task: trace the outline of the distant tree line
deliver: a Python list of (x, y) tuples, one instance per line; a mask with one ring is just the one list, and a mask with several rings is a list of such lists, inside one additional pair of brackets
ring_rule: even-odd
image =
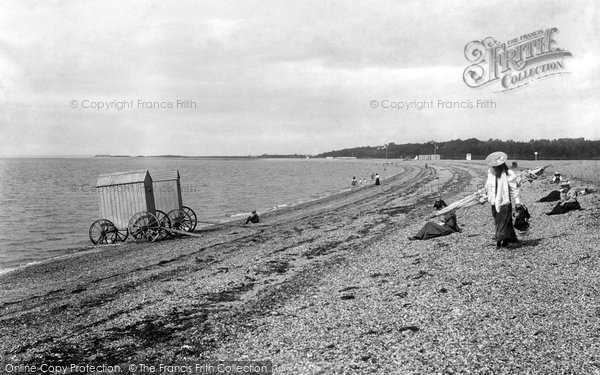
[(382, 146), (371, 146), (351, 148), (328, 152), (318, 155), (318, 157), (342, 157), (373, 158), (386, 158), (413, 158), (417, 155), (434, 154), (440, 154), (442, 159), (465, 159), (467, 153), (471, 154), (473, 159), (483, 159), (493, 151), (505, 151), (511, 159), (533, 160), (535, 151), (539, 160), (546, 159), (600, 159), (600, 141), (585, 140), (584, 138), (570, 138), (530, 140), (529, 142), (518, 142), (510, 140), (505, 141), (497, 139), (491, 139), (484, 141), (473, 138), (464, 140), (458, 139), (445, 142), (437, 142), (398, 144), (392, 143)]
[(308, 155), (300, 154), (261, 154), (263, 155), (259, 155), (258, 158), (306, 158), (307, 156)]

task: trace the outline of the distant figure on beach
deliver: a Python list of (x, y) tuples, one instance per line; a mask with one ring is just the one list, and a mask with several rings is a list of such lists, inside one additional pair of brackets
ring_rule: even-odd
[(560, 173), (561, 172), (556, 171), (552, 180), (552, 183), (559, 184), (562, 182), (562, 177)]
[(367, 180), (365, 177), (362, 181), (362, 182), (365, 186), (367, 184)]
[(513, 161), (512, 163), (512, 167), (510, 168), (515, 169), (519, 168), (518, 167), (518, 165), (517, 161)]
[(519, 196), (519, 185), (517, 176), (514, 171), (510, 170), (506, 164), (507, 158), (507, 154), (503, 152), (494, 152), (485, 159), (489, 167), (487, 179), (484, 189), (483, 188), (484, 195), (480, 200), (483, 204), (487, 200), (491, 205), (492, 215), (495, 222), (495, 237), (497, 244), (497, 248), (503, 247), (507, 247), (509, 243), (518, 241), (514, 228), (512, 218), (512, 205), (514, 202), (516, 210), (520, 208), (521, 204)]
[[(455, 209), (444, 214), (443, 221), (435, 222), (427, 222), (416, 235), (408, 238), (410, 240), (426, 240), (431, 238), (449, 235), (461, 231), (458, 226), (455, 211)], [(434, 201), (434, 208), (438, 211), (447, 206), (447, 205), (442, 199)]]
[(351, 182), (351, 186), (353, 187), (357, 186), (357, 182), (356, 177), (353, 177)]
[(425, 167), (425, 169), (428, 169), (428, 165), (426, 162)]
[(248, 216), (246, 221), (245, 224), (252, 223), (259, 223), (259, 217), (256, 211), (257, 210), (253, 210), (251, 216)]
[(371, 177), (372, 181), (375, 177), (375, 176), (372, 172)]
[(375, 176), (375, 185), (378, 186), (380, 185), (380, 178), (378, 173), (376, 173)]
[(545, 214), (548, 215), (554, 215), (563, 214), (573, 210), (577, 210), (582, 209), (577, 199), (578, 194), (577, 189), (571, 188), (569, 180), (564, 180), (560, 185), (561, 189), (561, 193), (560, 202), (553, 208), (551, 212)]

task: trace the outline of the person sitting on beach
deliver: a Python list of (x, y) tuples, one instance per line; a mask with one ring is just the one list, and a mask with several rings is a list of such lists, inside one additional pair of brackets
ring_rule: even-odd
[(252, 223), (259, 223), (259, 217), (255, 210), (253, 210), (251, 216), (247, 217), (245, 224)]
[(556, 171), (552, 180), (552, 183), (556, 184), (560, 184), (562, 180), (561, 174), (557, 171), (557, 173)]
[(578, 194), (577, 189), (571, 188), (569, 180), (566, 180), (561, 183), (561, 195), (560, 202), (553, 208), (551, 212), (545, 214), (548, 215), (552, 215), (563, 214), (573, 210), (577, 210), (582, 209), (577, 199)]
[(548, 202), (559, 201), (561, 198), (561, 192), (558, 190), (553, 190), (546, 196), (538, 200), (538, 202)]
[(356, 177), (353, 177), (352, 181), (351, 182), (351, 186), (353, 187), (357, 186), (357, 182)]
[[(444, 236), (461, 231), (458, 226), (455, 211), (453, 210), (444, 215), (443, 221), (435, 222), (427, 222), (416, 235), (408, 238), (410, 240), (424, 240), (436, 237)], [(435, 201), (434, 208), (438, 211), (447, 206), (447, 205), (442, 199)]]

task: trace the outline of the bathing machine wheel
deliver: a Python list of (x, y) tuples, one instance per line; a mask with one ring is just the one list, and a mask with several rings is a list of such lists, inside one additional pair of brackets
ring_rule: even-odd
[[(161, 228), (165, 228), (170, 229), (171, 227), (171, 222), (169, 218), (166, 213), (160, 210), (155, 210), (156, 215), (155, 215), (158, 221)], [(161, 229), (160, 231), (160, 235), (158, 239), (159, 240), (161, 240), (171, 235), (171, 234), (168, 230)]]
[(192, 221), (192, 227), (190, 231), (190, 232), (195, 230), (197, 223), (197, 217), (195, 213), (191, 208), (186, 206), (182, 206), (183, 211), (189, 215)]
[(110, 220), (104, 219), (99, 219), (94, 222), (90, 227), (89, 232), (89, 238), (93, 244), (109, 244), (116, 243), (120, 241), (123, 242), (127, 239), (128, 235), (128, 231), (126, 230), (122, 231), (118, 230), (114, 224)]
[(172, 229), (180, 231), (191, 232), (193, 229), (193, 223), (192, 219), (189, 214), (182, 210), (176, 209), (168, 212), (167, 215), (170, 220)]
[(138, 212), (129, 220), (128, 227), (129, 231), (136, 241), (144, 241), (153, 242), (162, 237), (166, 236), (165, 232), (167, 231), (160, 223), (156, 216), (148, 212)]

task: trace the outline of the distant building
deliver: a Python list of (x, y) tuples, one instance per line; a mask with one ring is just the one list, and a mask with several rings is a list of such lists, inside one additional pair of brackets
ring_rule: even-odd
[(428, 155), (419, 155), (414, 159), (418, 160), (440, 160), (440, 155), (438, 154), (432, 154)]

